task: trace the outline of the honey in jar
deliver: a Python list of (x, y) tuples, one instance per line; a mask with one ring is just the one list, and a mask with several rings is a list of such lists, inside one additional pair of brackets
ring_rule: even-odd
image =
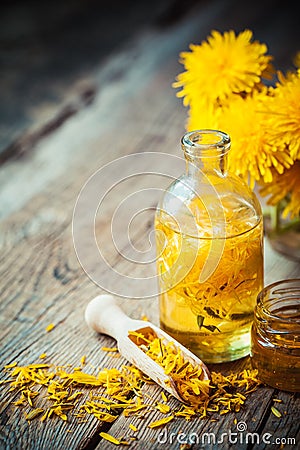
[(258, 375), (261, 381), (275, 388), (290, 391), (300, 391), (300, 279), (291, 279), (277, 282), (264, 288), (258, 296), (251, 336), (251, 356), (252, 366), (258, 370)]

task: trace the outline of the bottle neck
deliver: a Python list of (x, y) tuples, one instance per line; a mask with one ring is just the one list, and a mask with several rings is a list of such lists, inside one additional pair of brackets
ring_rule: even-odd
[(226, 176), (227, 172), (228, 160), (228, 156), (225, 152), (223, 155), (210, 157), (208, 156), (202, 157), (198, 156), (194, 157), (186, 153), (185, 152), (186, 168), (186, 172), (188, 176), (193, 177), (197, 177), (200, 173), (209, 174), (216, 174), (220, 176)]
[(200, 173), (209, 174), (216, 174), (220, 176), (225, 176), (227, 172), (227, 155), (230, 148), (230, 138), (227, 134), (217, 130), (208, 130), (199, 130), (190, 132), (185, 134), (182, 139), (182, 149), (183, 149), (186, 161), (186, 169), (188, 176), (198, 178)]

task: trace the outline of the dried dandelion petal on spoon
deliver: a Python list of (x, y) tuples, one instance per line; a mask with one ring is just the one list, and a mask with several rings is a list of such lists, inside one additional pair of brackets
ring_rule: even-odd
[(171, 342), (164, 343), (163, 339), (158, 338), (153, 335), (149, 334), (145, 336), (140, 333), (130, 331), (129, 335), (137, 337), (137, 343), (141, 342), (139, 346), (148, 356), (162, 367), (164, 368), (165, 373), (171, 377), (181, 398), (188, 404), (195, 406), (202, 402), (209, 397), (210, 385), (210, 380), (203, 380), (203, 370), (201, 366), (195, 366), (189, 361), (185, 361), (180, 348), (178, 348)]
[[(246, 396), (257, 388), (260, 383), (257, 377), (257, 370), (244, 370), (238, 374), (232, 374), (225, 376), (220, 373), (211, 372), (211, 380), (202, 380), (202, 366), (195, 366), (189, 361), (184, 360), (180, 350), (171, 342), (164, 343), (163, 340), (151, 334), (145, 336), (140, 333), (134, 332), (128, 332), (137, 338), (137, 343), (142, 350), (152, 359), (164, 368), (166, 374), (171, 376), (175, 383), (178, 392), (182, 398), (189, 406), (189, 409), (183, 406), (181, 410), (174, 414), (184, 416), (188, 420), (196, 413), (202, 417), (207, 417), (207, 413), (218, 413), (222, 415), (232, 411), (238, 412), (246, 400)], [(243, 391), (243, 393), (237, 391), (239, 390)]]

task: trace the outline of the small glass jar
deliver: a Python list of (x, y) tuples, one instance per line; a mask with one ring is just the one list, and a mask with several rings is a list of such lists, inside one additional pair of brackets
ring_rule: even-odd
[(172, 183), (165, 191), (157, 208), (155, 220), (157, 259), (157, 266), (160, 294), (160, 327), (196, 354), (205, 362), (216, 363), (234, 360), (249, 354), (250, 348), (250, 332), (257, 295), (263, 287), (263, 232), (261, 208), (256, 196), (242, 180), (227, 170), (227, 159), (231, 144), (229, 135), (221, 131), (208, 129), (189, 132), (184, 135), (181, 142), (186, 162), (186, 172)]
[(266, 287), (258, 295), (251, 335), (251, 356), (252, 366), (258, 370), (259, 379), (263, 382), (275, 388), (290, 391), (300, 391), (300, 279), (291, 279), (277, 282)]

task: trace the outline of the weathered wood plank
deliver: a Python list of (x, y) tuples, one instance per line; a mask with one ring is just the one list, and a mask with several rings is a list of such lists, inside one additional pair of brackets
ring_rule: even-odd
[[(133, 153), (165, 151), (170, 154), (180, 154), (179, 139), (183, 133), (186, 114), (170, 85), (179, 70), (177, 55), (201, 29), (201, 37), (205, 37), (213, 22), (221, 25), (225, 7), (219, 2), (203, 10), (203, 16), (190, 18), (179, 25), (166, 31), (153, 30), (143, 34), (131, 48), (111, 58), (95, 76), (96, 84), (101, 88), (94, 104), (72, 118), (53, 135), (46, 138), (29, 154), (20, 159), (5, 164), (0, 171), (1, 192), (0, 199), (2, 220), (1, 227), (1, 302), (0, 306), (1, 366), (16, 360), (22, 364), (37, 362), (40, 354), (46, 351), (49, 361), (55, 364), (70, 363), (76, 365), (84, 353), (89, 364), (99, 367), (120, 367), (124, 362), (123, 358), (113, 359), (99, 350), (100, 346), (114, 344), (108, 337), (96, 335), (86, 328), (83, 318), (86, 303), (101, 290), (89, 280), (77, 261), (72, 242), (71, 221), (73, 208), (78, 194), (83, 184), (94, 171), (115, 158)], [(85, 424), (79, 426), (73, 418), (66, 424), (58, 419), (42, 424), (37, 420), (29, 426), (20, 412), (6, 402), (11, 398), (7, 385), (2, 391), (1, 415), (3, 424), (1, 442), (4, 448), (65, 449), (94, 448), (100, 440), (98, 448), (106, 448), (98, 435), (100, 430), (108, 430), (108, 426), (92, 418)], [(242, 411), (238, 418), (245, 420), (250, 430), (264, 431), (274, 390), (266, 388), (253, 395), (253, 402)], [(123, 189), (114, 191), (111, 204), (106, 206), (95, 228), (105, 236), (109, 236), (111, 216), (113, 210), (123, 197), (138, 189), (149, 187), (148, 180), (136, 178)], [(195, 430), (201, 433), (214, 431), (219, 438), (222, 431), (233, 428), (233, 415), (223, 417), (217, 423), (176, 421), (168, 429), (177, 433), (183, 428), (188, 434)], [(266, 280), (270, 282), (286, 276), (299, 276), (299, 266), (281, 257), (270, 250), (267, 254)], [(120, 300), (123, 307), (133, 318), (145, 313), (158, 325), (157, 299), (144, 300)], [(155, 420), (155, 414), (141, 422), (143, 430), (133, 448), (155, 448), (158, 433), (146, 428), (147, 421)], [(138, 277), (148, 275), (148, 268), (138, 265), (133, 269), (121, 255), (115, 257), (114, 266), (124, 274)], [(143, 250), (149, 230), (149, 217), (132, 233), (133, 242)], [(291, 416), (280, 421), (283, 427), (286, 419), (291, 434), (297, 431), (290, 426), (297, 415), (297, 402), (287, 393)], [(111, 428), (111, 433), (128, 430), (128, 420), (121, 416)], [(122, 249), (129, 250), (125, 229), (117, 228)], [(147, 386), (144, 391), (154, 399), (159, 397), (159, 387)], [(247, 359), (225, 366), (223, 370), (239, 370)], [(45, 333), (45, 327), (52, 322), (57, 325), (51, 333)], [(111, 274), (106, 266), (101, 274), (105, 281)], [(97, 268), (97, 259), (91, 255), (92, 264)], [(109, 181), (109, 173), (103, 176), (103, 183)], [(120, 280), (115, 287), (121, 288), (124, 281)], [(163, 185), (164, 180), (156, 180), (157, 185)], [(275, 430), (275, 425), (270, 421), (270, 429)], [(168, 164), (160, 166), (165, 172)], [(177, 441), (172, 448), (179, 448)], [(148, 289), (145, 283), (144, 292)]]
[[(299, 396), (283, 392), (279, 394), (271, 388), (262, 386), (247, 399), (244, 407), (237, 413), (230, 413), (222, 416), (212, 415), (213, 422), (209, 419), (193, 419), (188, 422), (184, 419), (177, 419), (162, 429), (149, 429), (148, 425), (155, 420), (161, 419), (165, 416), (154, 410), (154, 411), (142, 418), (127, 418), (122, 416), (110, 428), (109, 433), (117, 438), (129, 439), (134, 436), (138, 439), (131, 443), (131, 448), (137, 449), (144, 448), (161, 448), (178, 449), (180, 444), (191, 444), (193, 449), (208, 448), (220, 448), (229, 449), (234, 444), (238, 444), (238, 448), (242, 449), (257, 448), (266, 448), (266, 443), (272, 444), (276, 449), (282, 448), (281, 443), (276, 441), (277, 438), (291, 437), (293, 442), (298, 442), (299, 436), (299, 409), (300, 403)], [(209, 369), (223, 372), (240, 371), (245, 367), (249, 367), (249, 358), (245, 358), (241, 361), (219, 365), (210, 365)], [(150, 394), (151, 404), (155, 405), (156, 401), (161, 400), (160, 395), (161, 389), (157, 386), (147, 386), (145, 390), (146, 394)], [(271, 405), (277, 406), (283, 413), (283, 417), (280, 419), (271, 414)], [(103, 448), (111, 449), (115, 446), (101, 440), (96, 450)], [(129, 427), (130, 422), (134, 424), (140, 431), (133, 434)], [(178, 408), (179, 402), (174, 399), (169, 402), (172, 409)], [(274, 403), (273, 398), (283, 399), (283, 404)]]
[[(34, 1), (23, 2), (15, 0), (8, 2), (1, 2), (0, 23), (0, 45), (1, 82), (0, 89), (2, 101), (0, 108), (0, 152), (2, 160), (14, 155), (26, 152), (38, 137), (46, 134), (50, 124), (55, 128), (85, 106), (86, 101), (92, 99), (94, 91), (90, 76), (91, 71), (111, 53), (125, 44), (143, 27), (156, 23), (172, 4), (172, 0), (154, 0), (151, 5), (147, 2), (125, 2), (116, 0), (111, 4), (107, 2), (68, 0), (64, 2), (46, 2), (42, 5)], [(28, 136), (24, 140), (24, 133)]]
[[(48, 353), (52, 361), (61, 364), (65, 362), (65, 355), (68, 354), (68, 362), (75, 364), (78, 363), (78, 355), (87, 354), (89, 361), (91, 353), (93, 364), (96, 362), (94, 358), (98, 358), (102, 356), (98, 349), (98, 345), (105, 345), (98, 341), (106, 342), (103, 337), (83, 340), (82, 335), (89, 333), (85, 328), (84, 324), (78, 321), (78, 316), (83, 317), (84, 304), (86, 304), (85, 300), (79, 297), (86, 294), (91, 290), (95, 290), (94, 286), (90, 286), (90, 283), (86, 282), (81, 285), (72, 294), (68, 293), (69, 300), (74, 302), (78, 307), (81, 306), (74, 314), (65, 318), (64, 315), (69, 313), (70, 305), (63, 302), (65, 300), (63, 295), (59, 302), (51, 313), (47, 315), (49, 322), (56, 320), (60, 322), (50, 335), (46, 334), (41, 327), (42, 321), (37, 325), (31, 327), (30, 333), (22, 337), (27, 343), (31, 340), (30, 349), (22, 349), (22, 360), (36, 362), (39, 354), (44, 351)], [(252, 423), (252, 418), (256, 419), (255, 425), (259, 425), (263, 417), (263, 413), (266, 408), (266, 404), (270, 405), (272, 394), (272, 390), (262, 390), (259, 396), (253, 395), (255, 399), (251, 408), (247, 409), (239, 416), (239, 420), (244, 420), (248, 425)], [(197, 425), (199, 435), (205, 432), (215, 433), (220, 438), (222, 430), (227, 429), (226, 427), (228, 418), (222, 418), (221, 422), (216, 425), (204, 422)], [(146, 302), (136, 301), (137, 302), (127, 301), (126, 303), (122, 302), (123, 305), (128, 311), (133, 310), (137, 315), (137, 310), (136, 305), (140, 306), (140, 311), (145, 310), (147, 313), (156, 307), (151, 308), (151, 302), (146, 305)], [(194, 432), (195, 423), (192, 423), (187, 426), (183, 420), (178, 429), (178, 423), (174, 429), (169, 427), (170, 433), (174, 432), (176, 436), (179, 430), (184, 426), (184, 432), (188, 435)], [(135, 444), (137, 447), (144, 444), (144, 440), (152, 442), (156, 435), (152, 430), (148, 430), (150, 434), (146, 432), (141, 442)], [(114, 367), (119, 367), (123, 361), (100, 359), (99, 366), (107, 365), (110, 361)], [(18, 355), (18, 353), (14, 354), (14, 348), (23, 345), (19, 342), (15, 340), (15, 344), (7, 347), (7, 352), (12, 355), (14, 360)], [(123, 422), (124, 418), (121, 418), (121, 423), (117, 422), (112, 430), (119, 431), (119, 427), (127, 429), (128, 421)], [(58, 429), (59, 437), (62, 433), (67, 436), (64, 424), (59, 423)], [(150, 386), (146, 392), (150, 393), (151, 397), (155, 398), (153, 392), (154, 387)], [(231, 365), (231, 369), (240, 367), (240, 363), (237, 362)], [(21, 431), (26, 425), (25, 420), (24, 423), (20, 423)], [(10, 439), (14, 439), (14, 433), (9, 433)], [(249, 427), (249, 431), (253, 432), (258, 429)], [(76, 424), (72, 422), (67, 427), (74, 426), (76, 429)], [(297, 410), (292, 411), (294, 419)], [(232, 424), (234, 417), (232, 416), (229, 423)], [(84, 435), (91, 434), (86, 429)], [(156, 420), (152, 415), (149, 421)], [(27, 440), (27, 432), (24, 430), (24, 435)], [(47, 338), (51, 338), (51, 342), (47, 343)], [(73, 342), (69, 343), (71, 335)], [(56, 439), (56, 434), (54, 434), (52, 439)], [(92, 423), (94, 432), (95, 422)], [(159, 389), (155, 388), (159, 396)], [(15, 446), (17, 442), (11, 441)], [(74, 328), (74, 322), (76, 325), (76, 331)], [(44, 325), (48, 322), (44, 320)]]
[[(298, 393), (292, 394), (282, 391), (275, 391), (268, 409), (268, 414), (265, 415), (264, 421), (260, 428), (260, 436), (265, 435), (265, 441), (260, 440), (260, 445), (254, 445), (253, 449), (262, 449), (269, 448), (270, 443), (275, 448), (281, 448), (290, 449), (295, 448), (298, 444), (300, 436), (299, 417), (300, 419), (300, 397)], [(276, 417), (271, 410), (272, 405), (282, 414), (281, 418)], [(278, 398), (283, 403), (279, 403), (273, 400)]]
[[(149, 144), (160, 128), (159, 136), (163, 135), (173, 120), (172, 132), (182, 121), (180, 114), (169, 115), (159, 129), (160, 121), (177, 102), (174, 95), (163, 94), (166, 86), (170, 84), (170, 69), (163, 76), (164, 65), (157, 76), (152, 73), (162, 63), (164, 52), (173, 51), (169, 41), (165, 41), (165, 46), (156, 59), (154, 50), (146, 59), (143, 50), (147, 38), (140, 45), (141, 70), (124, 72), (123, 78), (111, 82), (111, 73), (132, 58), (137, 62), (136, 49), (113, 60), (111, 71), (108, 64), (100, 77), (100, 82), (106, 79), (107, 88), (95, 109), (87, 111), (85, 117), (75, 117), (70, 129), (65, 128), (45, 141), (30, 158), (9, 163), (1, 172), (2, 182), (2, 211), (7, 220), (2, 222), (3, 235), (2, 272), (1, 334), (2, 338), (1, 366), (16, 360), (21, 364), (35, 363), (42, 352), (46, 352), (50, 361), (55, 364), (71, 363), (77, 364), (81, 354), (86, 354), (87, 360), (102, 367), (111, 364), (107, 355), (99, 355), (99, 347), (105, 338), (86, 341), (83, 337), (88, 333), (83, 320), (84, 308), (88, 300), (100, 291), (86, 277), (75, 258), (72, 243), (70, 220), (76, 197), (83, 183), (97, 166), (128, 152), (144, 150), (143, 143)], [(4, 403), (2, 407), (3, 433), (1, 438), (5, 448), (52, 448), (55, 441), (55, 448), (84, 448), (92, 443), (99, 422), (91, 419), (78, 427), (74, 420), (67, 424), (57, 419), (50, 424), (32, 424), (30, 428), (22, 415), (5, 402), (9, 399), (8, 386), (2, 392)], [(45, 332), (45, 327), (52, 321), (57, 327), (49, 334)], [(78, 129), (80, 123), (81, 130), (90, 129), (83, 137), (73, 132)], [(130, 303), (130, 309), (139, 315), (140, 305)], [(160, 101), (153, 102), (153, 87), (159, 92)], [(125, 128), (128, 133), (117, 136), (114, 130)], [(136, 134), (138, 116), (143, 133)], [(143, 107), (151, 102), (156, 114)], [(163, 112), (159, 112), (162, 99), (165, 99)], [(124, 361), (114, 361), (114, 366), (120, 366)], [(91, 158), (95, 160), (94, 169), (90, 164)], [(141, 113), (144, 109), (146, 113), (141, 122)], [(167, 142), (174, 145), (177, 137)], [(128, 127), (128, 115), (133, 118)], [(111, 107), (118, 100), (118, 108)], [(104, 152), (100, 149), (109, 148), (110, 152)], [(154, 35), (152, 43), (157, 41), (158, 37)], [(72, 427), (73, 434), (65, 432)], [(112, 147), (109, 137), (114, 136)], [(187, 25), (183, 31), (187, 34)]]
[[(90, 103), (98, 89), (93, 80), (93, 69), (115, 49), (125, 45), (135, 33), (143, 27), (155, 24), (163, 29), (185, 15), (192, 9), (194, 15), (205, 16), (208, 27), (201, 25), (193, 42), (200, 42), (212, 28), (241, 30), (246, 27), (253, 30), (257, 38), (267, 43), (276, 60), (278, 67), (283, 70), (292, 66), (292, 59), (298, 49), (299, 33), (295, 15), (292, 7), (286, 7), (283, 12), (280, 2), (268, 1), (253, 1), (244, 5), (233, 0), (210, 2), (209, 9), (219, 8), (221, 2), (224, 8), (221, 21), (208, 14), (205, 3), (190, 0), (184, 3), (175, 0), (155, 1), (150, 5), (146, 2), (114, 2), (114, 5), (101, 5), (92, 0), (81, 5), (75, 0), (60, 4), (50, 3), (41, 7), (34, 2), (27, 2), (26, 7), (19, 1), (3, 2), (0, 18), (0, 34), (1, 52), (0, 57), (2, 82), (0, 87), (2, 102), (0, 109), (0, 146), (1, 160), (26, 152), (40, 139)], [(112, 20), (117, 26), (109, 26)]]

